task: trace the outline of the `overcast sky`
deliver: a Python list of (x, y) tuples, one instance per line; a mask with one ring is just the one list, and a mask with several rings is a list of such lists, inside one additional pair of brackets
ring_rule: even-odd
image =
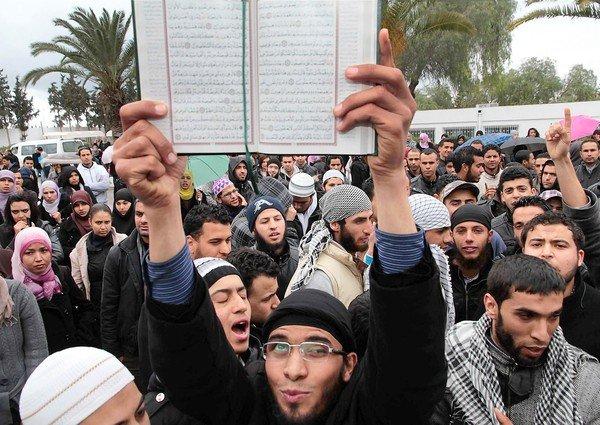
[[(66, 18), (75, 6), (90, 7), (99, 12), (103, 7), (109, 9), (131, 10), (130, 0), (80, 0), (76, 1), (60, 0), (20, 0), (11, 2), (9, 8), (4, 8), (5, 13), (0, 16), (0, 66), (9, 77), (9, 82), (12, 86), (15, 76), (24, 74), (34, 67), (48, 66), (58, 62), (57, 56), (44, 54), (36, 58), (31, 56), (29, 45), (36, 41), (49, 41), (61, 32), (53, 25), (52, 20), (57, 17)], [(554, 20), (542, 20), (525, 24), (513, 32), (512, 53), (510, 66), (517, 67), (530, 56), (549, 57), (555, 61), (559, 74), (564, 77), (573, 65), (580, 64), (592, 69), (600, 78), (600, 23), (589, 20), (552, 19)], [(28, 89), (34, 100), (35, 107), (40, 110), (40, 116), (31, 125), (38, 127), (41, 119), (46, 127), (51, 124), (52, 119), (47, 102), (47, 89), (51, 82), (58, 78), (55, 76), (47, 76)], [(518, 15), (522, 14), (525, 0), (518, 0), (519, 6)]]

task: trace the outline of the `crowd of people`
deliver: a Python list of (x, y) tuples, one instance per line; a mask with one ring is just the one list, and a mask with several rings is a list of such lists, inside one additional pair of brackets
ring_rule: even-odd
[(394, 67), (387, 32), (380, 34), (381, 64), (356, 66), (349, 80), (382, 84), (352, 95), (333, 110), (341, 132), (368, 121), (378, 133), (378, 156), (232, 155), (226, 175), (196, 188), (185, 158), (174, 155), (172, 144), (148, 121), (166, 115), (165, 105), (150, 101), (135, 102), (120, 109), (124, 132), (114, 145), (113, 165), (100, 164), (92, 147), (79, 149), (80, 164), (42, 172), (26, 157), (22, 169), (10, 154), (5, 156), (0, 174), (0, 340), (0, 423), (31, 424), (368, 424), (391, 423), (467, 424), (600, 424), (600, 233), (600, 131), (573, 143), (569, 110), (563, 124), (553, 124), (546, 132), (546, 150), (531, 153), (525, 144), (507, 155), (496, 145), (445, 136), (436, 144), (424, 133), (416, 143), (406, 143), (416, 105), (400, 72)]

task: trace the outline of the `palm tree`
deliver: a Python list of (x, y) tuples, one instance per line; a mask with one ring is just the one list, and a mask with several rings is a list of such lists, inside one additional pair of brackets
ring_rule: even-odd
[(531, 11), (525, 15), (513, 21), (510, 25), (511, 30), (525, 23), (536, 19), (545, 18), (565, 17), (578, 18), (585, 18), (600, 19), (600, 0), (573, 0), (573, 4), (565, 5), (550, 5), (557, 0), (526, 0), (526, 6), (542, 3), (548, 3), (547, 7)]
[(68, 74), (81, 78), (83, 86), (89, 82), (95, 85), (98, 93), (98, 100), (106, 114), (107, 124), (113, 132), (121, 131), (118, 113), (120, 107), (129, 101), (124, 88), (130, 80), (134, 79), (135, 65), (135, 44), (133, 40), (127, 40), (127, 34), (131, 21), (131, 17), (127, 17), (123, 11), (113, 11), (112, 15), (104, 8), (99, 18), (91, 9), (87, 10), (78, 7), (68, 16), (69, 20), (55, 19), (54, 24), (67, 30), (69, 34), (55, 37), (51, 42), (36, 42), (31, 45), (32, 55), (36, 56), (43, 53), (57, 53), (63, 57), (57, 65), (34, 69), (25, 75), (24, 82), (34, 84), (45, 75), (52, 73)]

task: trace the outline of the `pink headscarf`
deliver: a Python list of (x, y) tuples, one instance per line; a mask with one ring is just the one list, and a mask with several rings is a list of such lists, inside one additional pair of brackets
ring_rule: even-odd
[(21, 282), (33, 293), (37, 300), (44, 298), (50, 300), (55, 293), (61, 293), (61, 285), (50, 264), (42, 274), (33, 274), (24, 267), (21, 259), (24, 253), (31, 244), (36, 243), (41, 243), (51, 252), (51, 242), (48, 235), (43, 229), (36, 227), (29, 227), (22, 230), (16, 235), (14, 245), (14, 251), (11, 259), (13, 278)]

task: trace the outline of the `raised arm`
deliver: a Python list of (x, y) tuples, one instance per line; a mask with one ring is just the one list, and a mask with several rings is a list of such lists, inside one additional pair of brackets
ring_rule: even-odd
[(444, 349), (445, 309), (441, 293), (437, 268), (425, 243), (423, 232), (418, 231), (413, 219), (406, 189), (407, 177), (403, 169), (405, 143), (411, 121), (416, 110), (416, 104), (409, 91), (403, 75), (394, 65), (388, 33), (384, 29), (380, 34), (381, 65), (360, 65), (346, 74), (351, 80), (375, 86), (347, 98), (335, 112), (340, 119), (340, 129), (345, 130), (362, 123), (372, 123), (378, 135), (378, 156), (368, 158), (373, 179), (378, 215), (376, 235), (375, 259), (371, 271), (371, 307), (369, 343), (365, 360), (361, 366), (361, 396), (367, 398), (363, 406), (365, 417), (376, 417), (378, 423), (393, 423), (399, 420), (408, 423), (421, 423), (429, 417), (435, 404), (439, 401), (445, 388), (446, 376)]

